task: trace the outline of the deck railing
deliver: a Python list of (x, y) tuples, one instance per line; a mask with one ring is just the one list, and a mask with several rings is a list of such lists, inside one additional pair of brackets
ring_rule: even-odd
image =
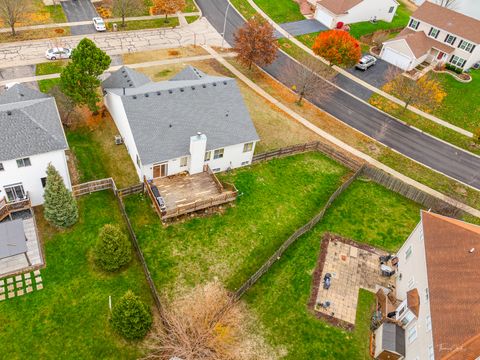
[(5, 198), (0, 199), (0, 221), (4, 219), (12, 213), (18, 211), (27, 210), (31, 208), (31, 201), (27, 191), (26, 198), (24, 199), (13, 201), (9, 201)]

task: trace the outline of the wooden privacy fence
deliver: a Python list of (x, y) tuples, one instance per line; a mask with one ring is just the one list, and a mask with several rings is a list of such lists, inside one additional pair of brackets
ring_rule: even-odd
[(117, 191), (119, 196), (123, 198), (124, 197), (133, 194), (143, 193), (144, 191), (144, 183), (139, 183), (137, 184), (126, 188), (120, 189)]
[(309, 231), (323, 219), (326, 211), (340, 194), (349, 187), (352, 182), (361, 174), (363, 167), (361, 167), (345, 182), (340, 186), (336, 190), (330, 197), (319, 213), (313, 217), (310, 221), (294, 232), (275, 252), (235, 293), (234, 296), (237, 300), (254, 284), (271, 268), (274, 263), (280, 259), (283, 254), (296, 240)]

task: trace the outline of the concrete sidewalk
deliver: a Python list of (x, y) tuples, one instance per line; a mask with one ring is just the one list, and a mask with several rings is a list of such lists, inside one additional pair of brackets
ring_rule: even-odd
[[(322, 61), (324, 64), (330, 65), (327, 61), (321, 57), (317, 56), (313, 51), (272, 20), (261, 8), (257, 6), (253, 0), (247, 0), (250, 5), (264, 18), (273, 26), (275, 30), (296, 45), (311, 55)], [(378, 94), (403, 107), (405, 106), (405, 102), (387, 93), (360, 79), (347, 71), (346, 70), (334, 65), (333, 68), (339, 73), (367, 89)], [(468, 131), (420, 110), (412, 106), (408, 106), (408, 109), (413, 112), (444, 127), (448, 128), (462, 135), (472, 138), (473, 134)]]
[[(78, 26), (85, 25), (91, 25), (94, 23), (90, 20), (85, 20), (87, 21), (82, 21), (61, 23), (57, 23), (37, 25), (17, 27), (16, 31), (32, 30), (53, 28), (68, 27)], [(150, 16), (145, 16), (129, 17), (125, 18), (125, 21), (130, 21), (151, 20), (163, 18), (166, 16), (164, 15), (154, 15)], [(200, 16), (200, 12), (193, 12), (191, 13), (185, 13), (175, 14), (169, 15), (169, 18), (174, 18), (182, 16), (184, 17), (189, 16)], [(120, 18), (111, 18), (103, 20), (107, 23), (111, 23), (120, 22), (123, 20)], [(11, 32), (11, 28), (0, 28), (0, 33), (6, 33)]]
[(215, 50), (208, 46), (203, 46), (210, 54), (214, 55), (217, 60), (248, 86), (257, 93), (275, 106), (312, 131), (326, 140), (383, 171), (418, 189), (427, 193), (443, 201), (461, 209), (467, 213), (480, 218), (480, 211), (447, 196), (416, 181), (387, 166), (368, 155), (356, 149), (316, 126), (266, 92), (218, 54)]

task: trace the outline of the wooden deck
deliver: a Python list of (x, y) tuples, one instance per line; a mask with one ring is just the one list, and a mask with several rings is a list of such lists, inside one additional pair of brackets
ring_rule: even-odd
[(31, 208), (31, 203), (28, 194), (26, 199), (14, 202), (7, 202), (5, 198), (0, 199), (0, 221), (1, 221), (7, 217), (10, 216), (11, 213), (24, 210), (27, 210)]
[[(173, 218), (184, 214), (215, 206), (235, 200), (237, 195), (237, 191), (233, 185), (224, 185), (220, 183), (214, 174), (208, 171), (193, 175), (182, 174), (161, 178), (156, 178), (147, 182), (147, 189), (159, 215), (163, 219)], [(164, 207), (162, 208), (156, 198), (154, 186), (157, 190), (164, 202)]]

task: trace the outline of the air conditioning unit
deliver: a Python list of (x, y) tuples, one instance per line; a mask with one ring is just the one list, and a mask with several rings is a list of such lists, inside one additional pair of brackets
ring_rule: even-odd
[(116, 145), (120, 145), (123, 144), (123, 138), (119, 135), (115, 135), (115, 143)]

